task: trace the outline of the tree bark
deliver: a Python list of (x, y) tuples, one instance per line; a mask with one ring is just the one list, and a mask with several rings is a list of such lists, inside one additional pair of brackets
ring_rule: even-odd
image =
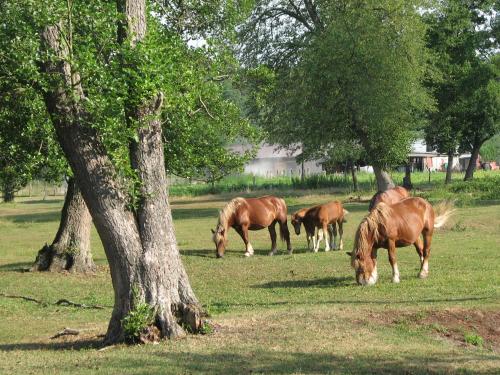
[(31, 269), (33, 271), (47, 271), (56, 272), (67, 271), (77, 273), (90, 273), (95, 272), (96, 268), (91, 255), (90, 246), (90, 235), (92, 220), (89, 212), (80, 191), (73, 178), (68, 181), (68, 187), (63, 208), (61, 214), (61, 218), (58, 231), (51, 245), (46, 245), (39, 251), (36, 259)]
[(454, 153), (453, 151), (449, 151), (448, 154), (448, 160), (446, 173), (445, 184), (449, 184), (450, 183), (452, 179), (453, 161)]
[(405, 176), (403, 180), (403, 187), (410, 191), (413, 187), (411, 180), (411, 166), (409, 163), (405, 165)]
[(395, 185), (391, 177), (388, 172), (381, 168), (381, 167), (374, 165), (373, 167), (377, 182), (378, 191), (385, 191), (387, 190), (395, 187)]
[(353, 184), (353, 189), (355, 192), (359, 191), (359, 186), (356, 171), (356, 167), (354, 163), (354, 162), (351, 161), (349, 164), (350, 167)]
[(12, 202), (14, 201), (15, 193), (13, 185), (9, 180), (7, 177), (3, 184), (3, 201), (6, 203)]
[[(42, 71), (60, 79), (51, 79), (52, 87), (46, 92), (45, 102), (52, 119), (59, 142), (71, 167), (103, 244), (109, 264), (115, 296), (115, 302), (105, 339), (107, 343), (121, 342), (126, 338), (121, 321), (141, 302), (147, 303), (154, 312), (155, 324), (160, 330), (162, 337), (174, 337), (185, 334), (181, 325), (186, 325), (195, 333), (201, 326), (201, 309), (192, 289), (181, 261), (176, 242), (168, 199), (163, 151), (161, 124), (158, 116), (164, 97), (160, 94), (133, 110), (139, 123), (137, 128), (138, 142), (130, 146), (131, 162), (141, 180), (138, 207), (135, 211), (131, 209), (129, 198), (108, 155), (96, 129), (91, 126), (92, 119), (81, 104), (85, 99), (80, 79), (69, 64), (67, 47), (62, 43), (59, 28), (55, 26), (48, 26), (41, 35), (45, 50), (57, 56), (56, 60), (49, 58), (42, 64)], [(119, 10), (125, 13), (125, 22), (133, 37), (127, 39), (134, 45), (145, 35), (145, 0), (117, 1)]]
[(464, 180), (465, 181), (472, 180), (476, 167), (477, 162), (479, 155), (480, 149), (482, 144), (474, 144), (474, 146), (472, 150), (471, 157), (468, 164), (465, 175)]

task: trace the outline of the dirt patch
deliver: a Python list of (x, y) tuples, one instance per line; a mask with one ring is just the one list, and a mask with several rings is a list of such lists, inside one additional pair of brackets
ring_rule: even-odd
[(467, 309), (455, 308), (435, 311), (404, 312), (396, 311), (382, 313), (369, 313), (369, 320), (392, 326), (405, 327), (412, 329), (425, 329), (448, 339), (462, 346), (481, 346), (485, 348), (500, 352), (500, 311), (473, 309), (475, 310)]

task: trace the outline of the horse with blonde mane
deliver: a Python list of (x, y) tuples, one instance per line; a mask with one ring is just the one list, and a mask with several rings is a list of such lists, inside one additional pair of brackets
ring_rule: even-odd
[(289, 255), (293, 252), (290, 241), (290, 236), (287, 224), (287, 206), (283, 199), (272, 196), (265, 196), (258, 198), (235, 198), (225, 205), (220, 212), (218, 223), (215, 230), (211, 229), (213, 236), (213, 240), (216, 246), (216, 254), (218, 258), (223, 257), (227, 243), (227, 232), (230, 227), (234, 228), (237, 233), (241, 236), (246, 248), (245, 256), (250, 257), (254, 252), (253, 248), (249, 241), (248, 230), (259, 230), (267, 227), (269, 231), (272, 243), (270, 255), (275, 255), (277, 248), (276, 240), (277, 238), (275, 224), (279, 223), (281, 239), (286, 241)]
[(434, 228), (442, 227), (453, 212), (451, 203), (442, 204), (439, 208), (439, 215), (435, 216), (434, 210), (430, 203), (424, 199), (415, 197), (405, 199), (391, 205), (381, 202), (364, 218), (358, 228), (356, 233), (353, 251), (347, 254), (351, 256), (351, 264), (354, 269), (357, 283), (361, 285), (372, 285), (376, 283), (378, 277), (377, 270), (377, 249), (382, 248), (388, 249), (388, 254), (393, 273), (392, 278), (393, 283), (399, 283), (400, 276), (396, 258), (396, 248), (414, 245), (420, 258), (421, 268), (418, 277), (427, 278), (429, 271), (429, 259)]
[(336, 238), (338, 233), (340, 235), (339, 242), (339, 250), (343, 250), (343, 224), (348, 211), (344, 209), (342, 203), (338, 201), (334, 201), (308, 208), (304, 208), (294, 213), (291, 217), (291, 222), (297, 235), (300, 235), (301, 224), (304, 225), (309, 250), (310, 248), (311, 239), (313, 243), (313, 251), (318, 252), (320, 244), (324, 234), (325, 242), (325, 252), (331, 249), (337, 249), (337, 245)]
[(383, 202), (390, 205), (409, 197), (409, 191), (405, 187), (397, 186), (396, 187), (389, 189), (385, 191), (379, 191), (375, 194), (373, 196), (370, 201), (369, 206), (369, 210), (370, 212), (376, 207), (378, 203)]

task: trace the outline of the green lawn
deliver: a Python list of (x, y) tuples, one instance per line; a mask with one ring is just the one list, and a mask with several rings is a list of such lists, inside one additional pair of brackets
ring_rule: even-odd
[[(280, 244), (281, 254), (269, 258), (270, 243), (267, 231), (252, 232), (250, 236), (257, 255), (245, 259), (242, 240), (231, 230), (225, 259), (217, 260), (209, 231), (228, 196), (206, 196), (196, 198), (175, 198), (173, 202), (176, 231), (184, 262), (197, 295), (210, 313), (216, 332), (158, 344), (134, 347), (122, 345), (99, 351), (99, 338), (105, 331), (111, 309), (96, 310), (51, 305), (60, 298), (88, 304), (113, 305), (112, 288), (102, 247), (95, 231), (92, 240), (94, 258), (100, 269), (95, 275), (72, 275), (22, 272), (34, 259), (37, 250), (46, 242), (51, 242), (57, 228), (62, 200), (37, 201), (27, 200), (12, 204), (0, 204), (0, 293), (28, 296), (43, 300), (45, 304), (0, 297), (0, 374), (99, 374), (214, 373), (240, 374), (271, 373), (286, 374), (361, 373), (473, 373), (492, 374), (500, 372), (500, 206), (497, 201), (484, 202), (480, 205), (460, 207), (447, 229), (436, 232), (430, 260), (430, 277), (425, 280), (416, 279), (420, 262), (413, 247), (397, 250), (402, 284), (392, 285), (390, 268), (383, 249), (379, 255), (379, 281), (375, 287), (360, 287), (356, 285), (348, 256), (344, 252), (310, 253), (305, 251), (306, 238), (293, 235), (294, 255), (285, 255), (285, 244)], [(350, 213), (345, 229), (345, 250), (351, 250), (354, 231), (367, 209), (366, 201), (345, 204)], [(286, 198), (290, 211), (335, 198), (348, 199), (349, 196), (311, 195)], [(81, 335), (53, 339), (49, 338), (66, 327), (78, 329)], [(465, 342), (465, 335), (479, 335), (485, 342), (481, 348)]]

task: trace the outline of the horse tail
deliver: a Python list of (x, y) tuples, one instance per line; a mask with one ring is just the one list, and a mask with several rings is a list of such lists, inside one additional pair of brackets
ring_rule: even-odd
[(440, 228), (446, 224), (446, 223), (449, 219), (455, 212), (454, 205), (453, 201), (449, 200), (441, 202), (440, 203), (436, 205), (435, 211), (437, 215), (435, 218), (434, 223), (434, 228)]
[(347, 222), (346, 215), (349, 214), (349, 211), (345, 209), (343, 209), (343, 213), (342, 222), (345, 223)]
[(277, 214), (279, 219), (280, 213), (284, 218), (284, 222), (281, 222), (278, 218), (280, 230), (280, 237), (281, 241), (286, 241), (288, 237), (289, 239), (289, 233), (287, 224), (288, 208), (284, 199), (280, 198), (278, 198), (281, 204), (281, 212)]

